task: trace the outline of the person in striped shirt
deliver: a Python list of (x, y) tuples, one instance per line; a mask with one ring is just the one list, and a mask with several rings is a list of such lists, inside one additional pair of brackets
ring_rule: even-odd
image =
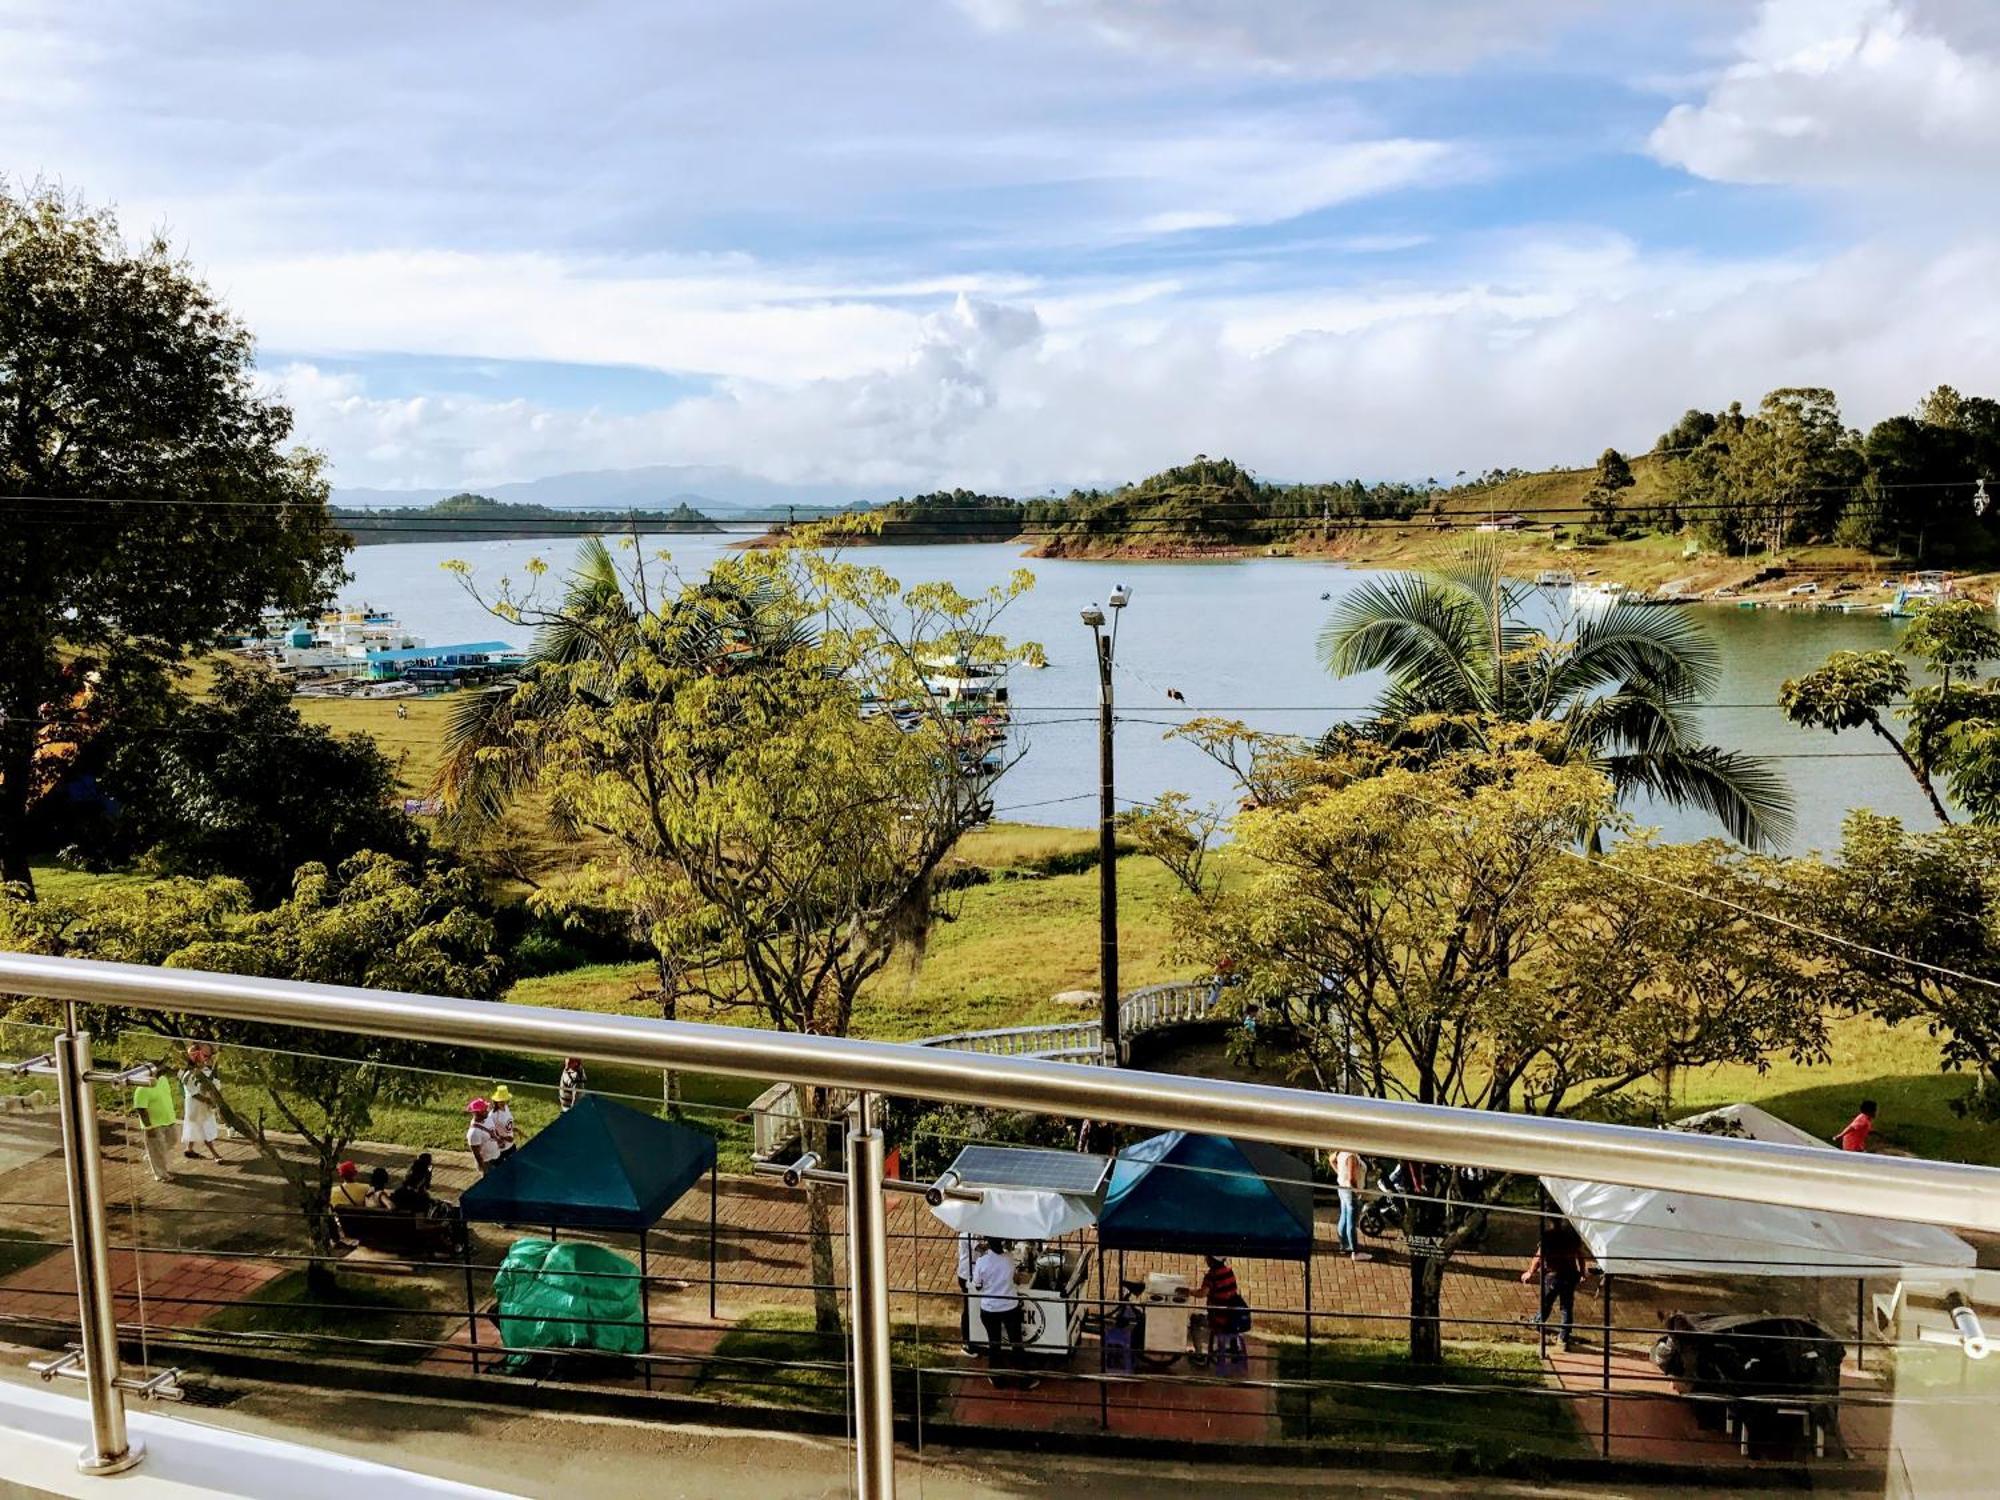
[(1197, 1315), (1192, 1329), (1197, 1357), (1205, 1358), (1212, 1348), (1215, 1335), (1234, 1332), (1239, 1309), (1243, 1304), (1235, 1272), (1223, 1256), (1205, 1256), (1208, 1268), (1196, 1290), (1204, 1298), (1207, 1308), (1205, 1317)]

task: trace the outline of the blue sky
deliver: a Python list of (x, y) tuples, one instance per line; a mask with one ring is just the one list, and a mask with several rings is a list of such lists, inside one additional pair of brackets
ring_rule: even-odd
[(1128, 478), (1204, 450), (1283, 476), (1396, 476), (1586, 460), (1607, 443), (1642, 448), (1682, 410), (1800, 382), (1833, 385), (1856, 423), (1908, 408), (1934, 382), (2000, 391), (1991, 143), (2000, 136), (2000, 8), (1985, 0), (895, 0), (739, 0), (727, 5), (249, 6), (181, 0), (0, 0), (0, 173), (56, 180), (118, 209), (131, 232), (163, 225), (261, 336), (261, 366), (344, 486), (457, 486), (656, 462), (730, 466), (773, 479), (904, 492), (939, 482), (1025, 490)]

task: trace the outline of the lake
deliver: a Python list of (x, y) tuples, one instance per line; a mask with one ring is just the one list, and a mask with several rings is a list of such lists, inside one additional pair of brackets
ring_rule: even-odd
[[(1258, 559), (1148, 563), (1022, 559), (1017, 546), (996, 544), (872, 548), (853, 554), (907, 583), (939, 579), (976, 593), (1027, 565), (1038, 582), (1002, 619), (1007, 637), (1041, 642), (1050, 661), (1046, 670), (1017, 670), (1012, 682), (1020, 760), (995, 790), (998, 815), (1021, 821), (1088, 827), (1096, 818), (1096, 677), (1089, 632), (1076, 613), (1121, 582), (1133, 591), (1118, 637), (1118, 787), (1121, 798), (1139, 802), (1175, 788), (1207, 801), (1234, 802), (1227, 775), (1187, 745), (1162, 741), (1167, 726), (1193, 713), (1225, 713), (1263, 729), (1309, 734), (1363, 714), (1381, 684), (1379, 677), (1329, 678), (1315, 660), (1315, 638), (1339, 598), (1369, 577), (1366, 571), (1304, 560)], [(1792, 849), (1835, 846), (1844, 813), (1864, 805), (1928, 827), (1925, 801), (1886, 745), (1866, 733), (1813, 734), (1790, 726), (1775, 707), (1779, 684), (1839, 650), (1892, 645), (1901, 625), (1879, 617), (1702, 607), (1697, 617), (1722, 648), (1723, 682), (1703, 720), (1713, 741), (1725, 747), (1776, 757), (1794, 791), (1798, 821)], [(431, 643), (505, 638), (525, 646), (526, 633), (488, 615), (440, 565), (448, 557), (464, 560), (487, 592), (538, 556), (551, 564), (550, 587), (574, 544), (544, 539), (368, 546), (350, 554), (354, 580), (342, 598), (389, 609)], [(735, 537), (704, 535), (656, 539), (688, 576), (704, 572)], [(1706, 816), (1637, 804), (1633, 810), (1672, 839), (1693, 839), (1718, 831)], [(1168, 699), (1170, 688), (1185, 696), (1186, 709)]]

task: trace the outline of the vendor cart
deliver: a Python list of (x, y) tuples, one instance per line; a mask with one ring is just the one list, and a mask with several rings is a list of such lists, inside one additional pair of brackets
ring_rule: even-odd
[[(1059, 1242), (1094, 1223), (1111, 1167), (1107, 1157), (1032, 1148), (967, 1146), (939, 1181), (983, 1191), (979, 1202), (948, 1198), (930, 1208), (934, 1216), (961, 1235), (1003, 1241), (1026, 1276), (1022, 1286), (1024, 1348), (1030, 1354), (1061, 1360), (1074, 1352), (1082, 1330), (1084, 1295), (1091, 1266), (1090, 1251)], [(961, 1297), (961, 1334), (965, 1346), (984, 1352), (988, 1341), (973, 1296)]]

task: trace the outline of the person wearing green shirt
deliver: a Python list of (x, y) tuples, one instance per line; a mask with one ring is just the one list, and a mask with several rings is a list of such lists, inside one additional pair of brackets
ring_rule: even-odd
[(147, 1163), (156, 1181), (164, 1183), (171, 1181), (170, 1152), (178, 1121), (172, 1079), (164, 1073), (156, 1073), (152, 1081), (133, 1088), (131, 1113), (138, 1116)]

